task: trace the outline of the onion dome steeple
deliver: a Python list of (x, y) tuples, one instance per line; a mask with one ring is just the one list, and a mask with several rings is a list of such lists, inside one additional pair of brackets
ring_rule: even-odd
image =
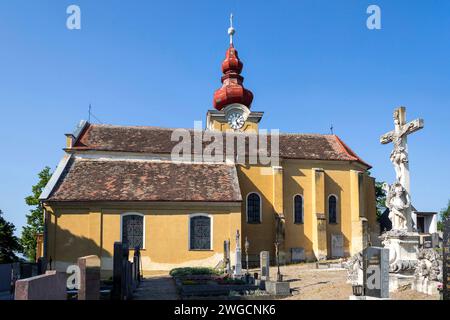
[(213, 102), (215, 108), (220, 111), (226, 106), (235, 103), (243, 104), (248, 108), (250, 108), (253, 99), (253, 95), (251, 91), (244, 88), (243, 83), (244, 78), (240, 74), (243, 68), (243, 63), (239, 60), (238, 53), (233, 44), (233, 35), (236, 33), (232, 23), (233, 15), (230, 15), (230, 28), (227, 30), (230, 37), (230, 45), (226, 52), (226, 57), (222, 64), (222, 69), (223, 75), (221, 79), (222, 87), (215, 91)]

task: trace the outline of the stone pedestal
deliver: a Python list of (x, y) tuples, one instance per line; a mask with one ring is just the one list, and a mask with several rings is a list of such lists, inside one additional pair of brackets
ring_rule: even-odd
[(416, 276), (414, 280), (412, 285), (412, 289), (425, 294), (430, 295), (437, 295), (439, 294), (438, 287), (440, 283), (440, 282), (436, 281), (432, 281), (430, 280), (426, 277), (418, 277)]
[(265, 281), (265, 289), (269, 294), (276, 295), (290, 295), (290, 284), (291, 283), (287, 282), (269, 281)]
[(366, 296), (357, 296), (351, 295), (350, 297), (349, 295), (349, 300), (390, 300), (390, 298), (381, 298)]
[(414, 232), (407, 232), (396, 230), (392, 230), (387, 232), (381, 236), (382, 242), (385, 248), (389, 249), (389, 267), (390, 271), (389, 280), (389, 291), (392, 292), (403, 286), (411, 284), (412, 285), (415, 279), (414, 272), (418, 261), (417, 254), (419, 247), (419, 235)]
[(412, 285), (414, 281), (415, 277), (412, 275), (406, 275), (399, 273), (390, 273), (389, 276), (389, 292), (394, 292), (398, 290), (398, 289), (408, 285)]
[(269, 251), (263, 251), (261, 252), (260, 253), (260, 274), (261, 272), (260, 278), (265, 281), (270, 279), (270, 256)]
[(234, 276), (237, 277), (241, 277), (242, 275), (242, 268), (241, 255), (241, 251), (240, 247), (237, 247), (236, 250), (236, 254), (235, 252), (236, 258), (236, 263), (234, 272)]

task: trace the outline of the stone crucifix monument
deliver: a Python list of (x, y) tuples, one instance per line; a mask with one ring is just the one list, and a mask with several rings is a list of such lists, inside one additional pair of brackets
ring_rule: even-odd
[(390, 290), (394, 291), (400, 286), (410, 282), (413, 278), (414, 267), (417, 263), (417, 254), (419, 243), (419, 236), (416, 229), (415, 217), (412, 216), (410, 191), (409, 162), (407, 136), (425, 127), (422, 119), (416, 119), (406, 124), (406, 107), (401, 107), (394, 110), (394, 130), (385, 134), (379, 139), (382, 144), (393, 143), (393, 149), (390, 155), (390, 159), (394, 167), (396, 175), (396, 179), (394, 183), (390, 185), (386, 184), (384, 186), (386, 193), (386, 206), (389, 210), (389, 217), (392, 223), (392, 230), (384, 233), (381, 237), (382, 242), (385, 247), (389, 249), (389, 260), (391, 276), (390, 279)]
[(234, 276), (238, 278), (240, 278), (242, 275), (242, 267), (241, 254), (240, 235), (239, 230), (237, 230), (236, 233), (236, 248), (235, 252), (236, 258), (236, 263), (234, 272)]
[(409, 159), (408, 153), (407, 136), (412, 133), (422, 129), (424, 125), (423, 119), (416, 119), (406, 124), (406, 107), (400, 107), (394, 111), (394, 130), (387, 133), (380, 138), (380, 142), (383, 144), (393, 143), (393, 149), (390, 156), (390, 159), (394, 167), (396, 175), (396, 182), (390, 188), (386, 196), (390, 196), (385, 203), (390, 210), (392, 206), (394, 212), (391, 212), (391, 220), (393, 224), (393, 229), (412, 232), (415, 224), (411, 215), (410, 190)]

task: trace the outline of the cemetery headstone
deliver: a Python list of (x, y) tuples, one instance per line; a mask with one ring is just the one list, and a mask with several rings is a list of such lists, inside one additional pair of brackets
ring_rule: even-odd
[(20, 278), (22, 279), (29, 278), (33, 276), (33, 268), (32, 263), (21, 263), (20, 266)]
[(444, 222), (443, 246), (443, 293), (442, 291), (443, 296), (443, 300), (450, 300), (450, 280), (449, 282), (450, 274), (450, 217), (445, 220)]
[(66, 300), (67, 298), (66, 288), (67, 282), (67, 274), (64, 272), (59, 272), (52, 270), (42, 275), (32, 277), (24, 279), (17, 280), (15, 286), (15, 300)]
[(113, 283), (112, 298), (119, 300), (126, 299), (127, 289), (127, 267), (129, 254), (129, 250), (127, 245), (123, 243), (119, 242), (115, 242), (114, 245), (113, 268)]
[(141, 271), (140, 266), (141, 268), (141, 255), (139, 246), (136, 246), (134, 250), (133, 262), (135, 275), (135, 280), (139, 283), (141, 280)]
[(100, 260), (95, 254), (90, 256), (82, 257), (78, 258), (78, 265), (80, 269), (80, 287), (78, 291), (78, 300), (99, 300), (100, 296)]
[(235, 251), (236, 259), (236, 263), (234, 273), (235, 276), (240, 277), (242, 274), (242, 265), (241, 254), (240, 237), (239, 230), (237, 230), (236, 233), (236, 253)]
[(428, 249), (432, 248), (432, 237), (430, 236), (425, 236), (423, 239), (423, 248)]
[(383, 299), (389, 298), (389, 249), (374, 247), (368, 247), (364, 249), (363, 270), (363, 279), (365, 296)]
[(269, 251), (263, 251), (261, 252), (260, 253), (260, 266), (261, 280), (270, 280), (270, 258)]
[(332, 257), (337, 258), (343, 257), (344, 255), (344, 251), (343, 246), (344, 248), (344, 242), (343, 235), (341, 234), (332, 234), (331, 237), (331, 249)]
[(38, 272), (37, 270), (38, 275), (40, 275), (45, 273), (47, 268), (47, 262), (45, 258), (43, 257), (39, 257), (37, 261)]
[(432, 233), (431, 237), (432, 247), (434, 248), (438, 248), (440, 245), (439, 233)]
[(230, 240), (225, 240), (224, 243), (224, 261), (225, 269), (227, 274), (231, 274), (232, 270), (231, 269), (230, 250)]
[(291, 248), (291, 261), (294, 263), (305, 261), (305, 257), (304, 248)]

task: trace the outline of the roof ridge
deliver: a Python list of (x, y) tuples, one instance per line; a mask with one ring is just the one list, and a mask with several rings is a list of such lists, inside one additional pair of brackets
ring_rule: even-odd
[[(196, 130), (194, 128), (172, 127), (151, 126), (147, 126), (141, 125), (143, 126), (133, 125), (126, 125), (104, 124), (94, 124), (90, 123), (90, 127), (121, 128), (131, 128), (135, 129), (156, 130), (162, 130), (169, 131), (173, 130), (182, 129), (192, 131)], [(313, 133), (304, 133), (284, 132), (280, 132), (280, 135), (307, 136), (333, 136), (329, 134)], [(244, 135), (258, 134), (258, 132), (223, 132), (221, 133), (234, 134), (246, 134)], [(203, 132), (212, 131), (207, 129), (202, 129)]]
[(372, 166), (363, 160), (347, 145), (336, 135), (331, 135), (334, 136), (338, 143), (345, 153), (356, 161), (358, 161), (366, 165), (370, 168), (372, 168)]

